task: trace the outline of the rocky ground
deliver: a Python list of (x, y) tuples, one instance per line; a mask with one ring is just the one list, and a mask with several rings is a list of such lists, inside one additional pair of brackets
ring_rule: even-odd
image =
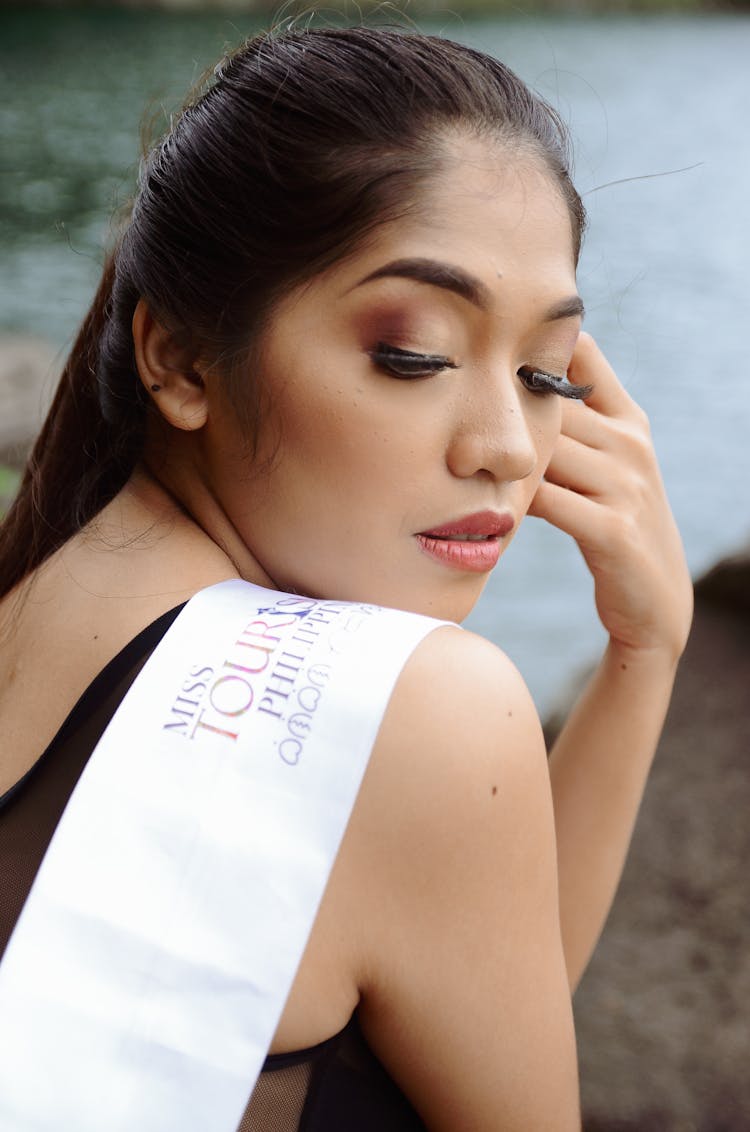
[[(618, 897), (601, 942), (576, 998), (585, 1132), (750, 1132), (750, 681), (750, 550), (721, 564), (697, 583), (695, 622)], [(18, 465), (50, 394), (54, 354), (44, 343), (16, 338), (0, 341), (0, 496), (10, 494), (15, 478), (8, 465)]]
[(750, 1128), (750, 673), (750, 554), (722, 564), (697, 584), (695, 621), (619, 893), (601, 942), (575, 1001), (586, 1132), (748, 1132)]

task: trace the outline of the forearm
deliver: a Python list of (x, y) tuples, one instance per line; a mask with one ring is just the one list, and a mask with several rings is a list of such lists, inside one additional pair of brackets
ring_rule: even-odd
[(677, 661), (657, 650), (630, 650), (611, 643), (551, 750), (550, 773), (555, 811), (562, 935), (571, 989), (575, 989), (590, 957), (611, 906), (621, 874), (642, 795), (669, 704)]

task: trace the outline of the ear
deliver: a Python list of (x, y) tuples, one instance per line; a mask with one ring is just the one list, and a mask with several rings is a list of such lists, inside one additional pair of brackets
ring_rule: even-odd
[(140, 379), (159, 412), (170, 425), (181, 430), (192, 431), (200, 429), (206, 422), (208, 410), (204, 380), (194, 367), (195, 353), (179, 343), (172, 332), (163, 327), (153, 316), (145, 301), (140, 298), (133, 317), (132, 328), (136, 362)]

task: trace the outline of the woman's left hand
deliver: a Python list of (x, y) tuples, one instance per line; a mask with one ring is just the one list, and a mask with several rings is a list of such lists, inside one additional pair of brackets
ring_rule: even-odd
[(629, 649), (663, 651), (676, 660), (684, 649), (692, 616), (692, 585), (681, 540), (668, 502), (651, 439), (647, 416), (626, 392), (591, 336), (582, 332), (576, 346), (568, 377), (574, 384), (592, 384), (595, 389), (586, 401), (565, 401), (561, 436), (528, 513), (544, 519), (574, 537), (594, 578), (597, 612), (613, 643)]

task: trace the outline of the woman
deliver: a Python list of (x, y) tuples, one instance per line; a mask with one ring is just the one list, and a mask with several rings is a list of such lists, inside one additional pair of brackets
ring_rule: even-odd
[(63, 374), (60, 389), (5, 527), (2, 556), (2, 780), (7, 939), (66, 798), (117, 703), (181, 604), (214, 583), (237, 578), (293, 594), (382, 605), (457, 622), (466, 616), (525, 513), (541, 517), (575, 537), (594, 577), (597, 609), (610, 639), (604, 656), (547, 761), (538, 720), (518, 673), (496, 647), (454, 627), (430, 633), (407, 661), (385, 713), (362, 788), (243, 1128), (284, 1129), (303, 1128), (570, 1129), (578, 1127), (575, 1053), (570, 1000), (610, 906), (690, 622), (691, 586), (641, 410), (632, 403), (581, 322), (575, 274), (585, 214), (569, 176), (564, 131), (555, 114), (500, 63), (453, 43), (394, 31), (327, 29), (256, 37), (217, 67), (212, 86), (185, 111), (143, 165), (135, 207)]

